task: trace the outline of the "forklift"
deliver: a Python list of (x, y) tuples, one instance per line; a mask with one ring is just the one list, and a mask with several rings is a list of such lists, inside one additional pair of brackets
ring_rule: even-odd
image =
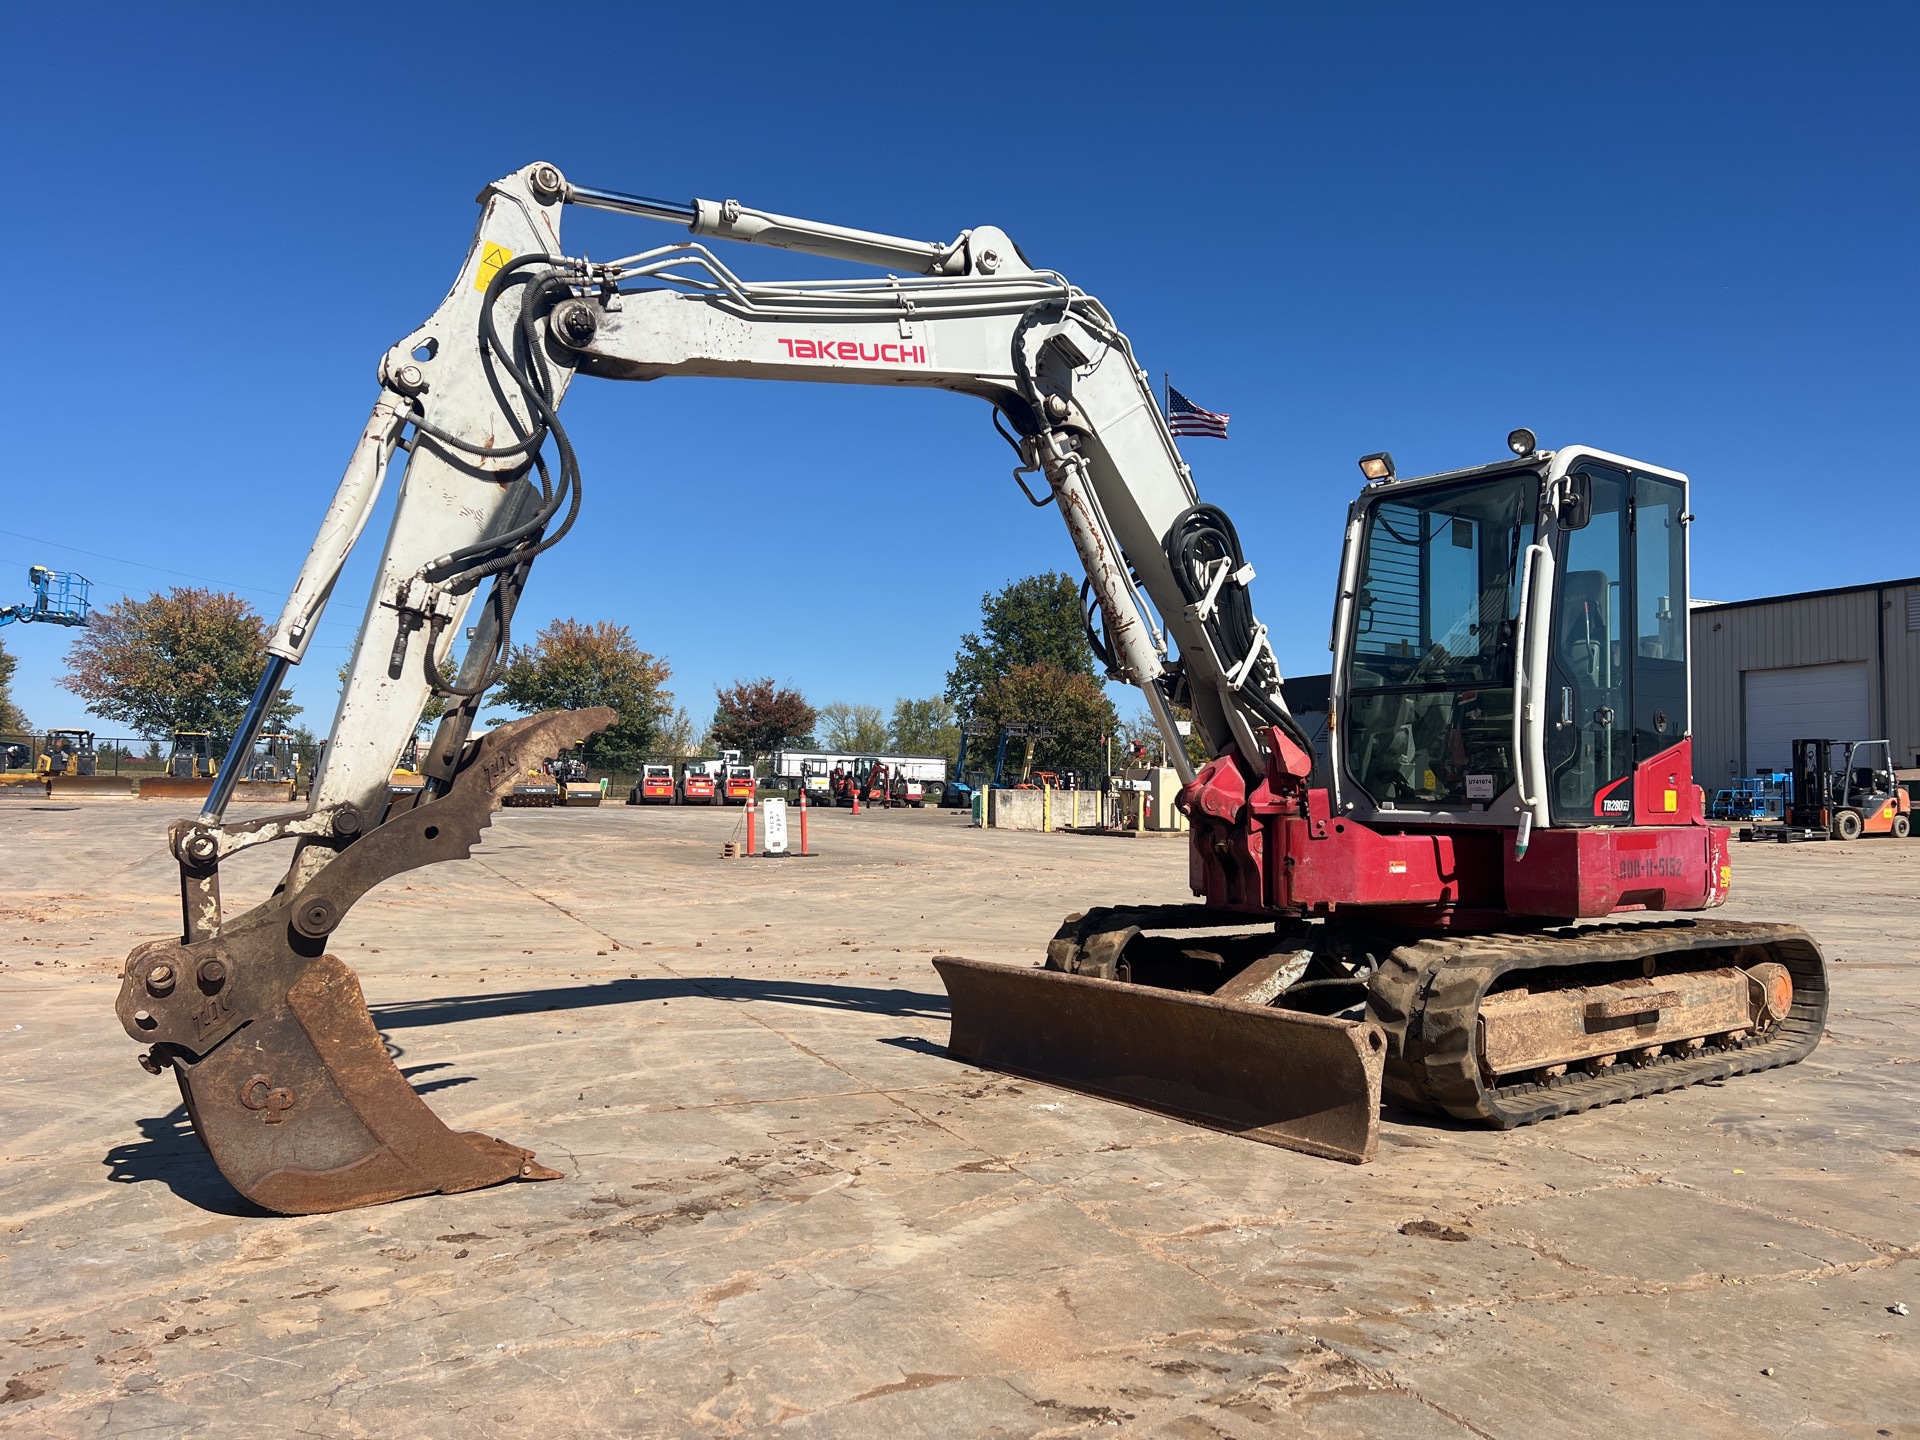
[(1797, 739), (1793, 741), (1792, 791), (1784, 823), (1756, 825), (1741, 838), (1788, 842), (1820, 839), (1853, 840), (1865, 835), (1888, 835), (1902, 840), (1911, 834), (1911, 796), (1897, 780), (1887, 740)]

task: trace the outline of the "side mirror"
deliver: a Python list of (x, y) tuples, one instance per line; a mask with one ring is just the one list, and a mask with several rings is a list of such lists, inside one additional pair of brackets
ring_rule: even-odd
[(1592, 515), (1592, 495), (1590, 477), (1583, 472), (1576, 471), (1569, 474), (1562, 479), (1559, 505), (1556, 520), (1561, 530), (1575, 530), (1586, 527), (1590, 523)]

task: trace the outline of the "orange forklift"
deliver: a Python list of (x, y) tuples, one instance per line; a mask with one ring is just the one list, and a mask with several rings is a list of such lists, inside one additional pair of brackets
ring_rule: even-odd
[(1892, 762), (1888, 740), (1841, 741), (1825, 739), (1796, 739), (1793, 743), (1793, 792), (1784, 823), (1753, 826), (1750, 838), (1789, 841), (1820, 839), (1853, 840), (1865, 835), (1887, 835), (1904, 840), (1911, 832), (1911, 799), (1907, 788), (1899, 783)]

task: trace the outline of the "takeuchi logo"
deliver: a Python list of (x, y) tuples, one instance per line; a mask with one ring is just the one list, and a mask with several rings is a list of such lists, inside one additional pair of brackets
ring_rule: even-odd
[(777, 342), (785, 348), (789, 357), (797, 359), (854, 361), (893, 364), (928, 364), (924, 346), (904, 343), (880, 343), (870, 344), (852, 341), (817, 341), (812, 339), (779, 337)]

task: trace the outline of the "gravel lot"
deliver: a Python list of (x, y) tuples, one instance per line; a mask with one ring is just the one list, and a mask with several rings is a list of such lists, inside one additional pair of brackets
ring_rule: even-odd
[[(162, 804), (7, 800), (0, 820), (0, 1432), (9, 1435), (1071, 1435), (1261, 1436), (1920, 1435), (1920, 964), (1920, 841), (1736, 848), (1732, 917), (1804, 923), (1827, 948), (1835, 995), (1827, 1040), (1804, 1065), (1499, 1135), (1388, 1112), (1378, 1162), (1359, 1169), (1312, 1159), (950, 1062), (935, 952), (1032, 963), (1063, 913), (1095, 903), (1186, 899), (1181, 842), (974, 831), (942, 812), (815, 813), (816, 859), (722, 861), (738, 810), (507, 811), (470, 861), (411, 873), (361, 902), (332, 945), (358, 972), (399, 1064), (450, 1123), (529, 1145), (567, 1178), (302, 1220), (263, 1216), (232, 1194), (191, 1135), (171, 1080), (148, 1078), (111, 1013), (118, 969), (131, 946), (179, 924)], [(227, 871), (230, 914), (285, 860), (255, 853)]]

